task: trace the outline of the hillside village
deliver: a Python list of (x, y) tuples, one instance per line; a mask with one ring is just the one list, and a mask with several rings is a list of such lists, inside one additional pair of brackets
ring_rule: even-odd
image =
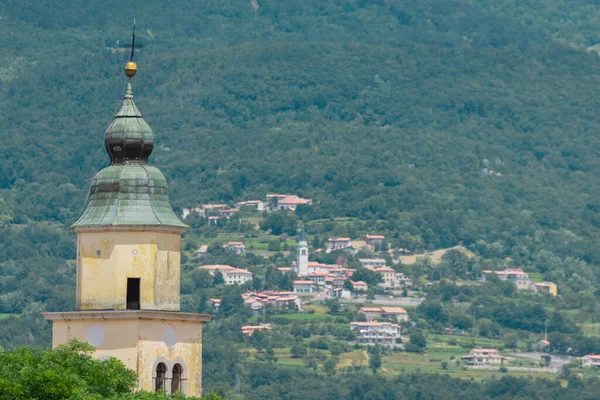
[[(560, 295), (560, 285), (509, 261), (490, 267), (474, 270), (445, 278), (443, 268), (449, 263), (474, 265), (477, 259), (473, 253), (459, 244), (453, 248), (437, 250), (398, 247), (398, 233), (385, 229), (349, 235), (330, 235), (314, 233), (323, 221), (300, 221), (297, 215), (314, 202), (296, 195), (267, 194), (265, 199), (240, 201), (233, 204), (215, 203), (182, 209), (182, 218), (199, 228), (213, 226), (210, 238), (202, 233), (189, 239), (189, 265), (210, 276), (211, 287), (232, 287), (240, 296), (238, 306), (246, 310), (248, 319), (237, 327), (251, 347), (258, 341), (264, 343), (248, 353), (254, 357), (273, 361), (300, 362), (325, 366), (322, 353), (311, 353), (311, 349), (335, 349), (331, 355), (339, 368), (347, 362), (344, 357), (353, 354), (351, 364), (369, 366), (373, 356), (382, 358), (384, 371), (392, 365), (402, 368), (421, 368), (434, 362), (430, 354), (439, 354), (439, 371), (456, 370), (459, 375), (472, 376), (497, 372), (543, 376), (557, 374), (567, 364), (581, 368), (600, 365), (595, 354), (580, 354), (548, 339), (548, 320), (541, 321), (542, 329), (536, 329), (526, 336), (511, 336), (501, 339), (481, 326), (475, 307), (469, 320), (451, 322), (449, 318), (441, 318), (445, 307), (437, 292), (452, 287), (474, 290), (494, 285), (542, 303)], [(267, 342), (282, 343), (290, 328), (305, 339), (289, 347), (271, 349)], [(206, 307), (217, 316), (224, 313), (223, 302), (232, 300), (213, 296), (205, 301)], [(427, 334), (419, 327), (428, 313), (433, 316), (434, 324)], [(303, 332), (308, 322), (311, 330), (328, 321), (319, 334)], [(231, 259), (230, 264), (216, 264), (213, 260)], [(283, 227), (292, 220), (292, 229)], [(244, 262), (250, 256), (255, 264)], [(408, 359), (399, 354), (414, 354)], [(226, 296), (227, 290), (216, 290)]]

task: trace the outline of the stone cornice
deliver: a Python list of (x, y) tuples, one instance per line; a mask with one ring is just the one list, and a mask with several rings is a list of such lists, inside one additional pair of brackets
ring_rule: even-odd
[(54, 321), (89, 320), (129, 320), (133, 319), (146, 320), (156, 320), (200, 322), (208, 322), (214, 317), (210, 315), (190, 313), (149, 310), (90, 310), (88, 311), (60, 312), (44, 312), (42, 314), (46, 320)]
[(154, 232), (163, 232), (181, 234), (185, 232), (187, 228), (163, 225), (106, 225), (102, 226), (73, 226), (72, 230), (77, 233), (82, 232), (90, 233), (99, 232), (118, 232), (122, 231), (129, 232), (133, 231), (138, 232), (143, 232), (147, 231)]

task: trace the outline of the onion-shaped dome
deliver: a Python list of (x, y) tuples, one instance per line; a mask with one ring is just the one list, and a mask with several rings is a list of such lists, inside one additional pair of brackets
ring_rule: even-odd
[(179, 231), (188, 228), (175, 214), (168, 199), (168, 186), (164, 175), (156, 168), (148, 165), (147, 160), (153, 149), (153, 132), (143, 119), (133, 100), (131, 85), (128, 84), (124, 98), (116, 115), (105, 134), (105, 146), (111, 158), (111, 165), (101, 170), (94, 176), (84, 212), (72, 227), (76, 229), (86, 227), (113, 226), (157, 226), (172, 227)]
[(152, 152), (154, 143), (154, 139), (152, 130), (142, 117), (133, 100), (133, 95), (130, 82), (128, 83), (125, 95), (112, 123), (108, 127), (105, 134), (105, 147), (111, 159), (111, 164), (126, 163), (133, 163), (146, 162)]

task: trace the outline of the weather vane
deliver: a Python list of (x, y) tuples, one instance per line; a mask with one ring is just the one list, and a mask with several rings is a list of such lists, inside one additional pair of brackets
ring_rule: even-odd
[(129, 62), (126, 63), (124, 68), (125, 74), (129, 79), (130, 79), (135, 76), (135, 75), (137, 71), (137, 65), (133, 61), (135, 46), (135, 35), (136, 21), (134, 17), (133, 27), (132, 38), (131, 49), (130, 58)]

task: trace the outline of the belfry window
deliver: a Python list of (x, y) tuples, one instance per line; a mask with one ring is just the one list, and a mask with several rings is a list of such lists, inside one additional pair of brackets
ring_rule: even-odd
[(128, 278), (127, 281), (126, 307), (126, 309), (136, 310), (140, 310), (140, 278)]
[(182, 368), (180, 364), (175, 364), (173, 367), (172, 371), (171, 392), (172, 393), (174, 393), (182, 391)]
[(167, 369), (165, 364), (163, 363), (159, 363), (156, 368), (156, 372), (155, 391), (163, 391), (167, 388), (165, 388), (166, 378), (166, 373)]

